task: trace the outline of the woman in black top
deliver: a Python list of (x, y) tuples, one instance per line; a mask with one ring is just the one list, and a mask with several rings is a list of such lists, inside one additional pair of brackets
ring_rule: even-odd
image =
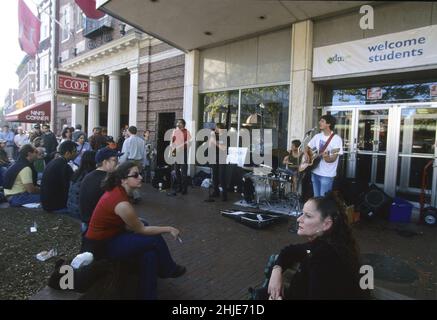
[[(280, 299), (357, 299), (366, 298), (367, 292), (360, 289), (359, 284), (360, 275), (359, 250), (347, 221), (344, 204), (331, 193), (323, 197), (312, 198), (305, 203), (302, 216), (297, 220), (299, 224), (298, 235), (305, 237), (310, 241), (302, 244), (290, 245), (281, 250), (272, 272), (268, 287), (269, 299), (275, 300)], [(284, 291), (282, 271), (294, 268), (298, 270), (293, 277), (288, 288)]]

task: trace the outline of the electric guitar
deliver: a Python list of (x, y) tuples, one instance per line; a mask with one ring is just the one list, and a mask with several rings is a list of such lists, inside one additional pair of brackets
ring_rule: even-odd
[(308, 150), (308, 152), (305, 152), (298, 170), (301, 173), (305, 171), (311, 171), (316, 168), (320, 163), (323, 158), (323, 154), (334, 155), (339, 154), (340, 150), (340, 148), (336, 148), (331, 150), (332, 151), (326, 151), (320, 155), (318, 150), (316, 147)]

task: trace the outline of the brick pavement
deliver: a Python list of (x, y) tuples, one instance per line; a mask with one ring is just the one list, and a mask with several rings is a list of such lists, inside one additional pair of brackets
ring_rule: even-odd
[(137, 206), (143, 217), (153, 225), (171, 225), (179, 228), (181, 232), (182, 244), (166, 236), (167, 242), (174, 258), (177, 262), (187, 267), (187, 274), (179, 279), (159, 280), (159, 299), (246, 299), (249, 287), (260, 284), (264, 280), (263, 271), (267, 260), (270, 254), (276, 252), (293, 239), (297, 241), (297, 236), (288, 232), (288, 222), (280, 223), (264, 230), (255, 230), (220, 215), (220, 209), (233, 207), (232, 203), (239, 199), (238, 194), (232, 194), (228, 202), (222, 202), (219, 198), (216, 202), (208, 203), (203, 201), (207, 196), (206, 190), (199, 188), (189, 189), (189, 193), (184, 196), (168, 197), (165, 192), (160, 192), (147, 185), (143, 187), (143, 202)]
[[(302, 242), (304, 240), (287, 231), (291, 222), (273, 225), (263, 230), (255, 230), (220, 215), (220, 209), (233, 208), (233, 202), (240, 199), (238, 194), (231, 194), (228, 202), (217, 201), (210, 204), (203, 201), (207, 196), (207, 190), (200, 188), (190, 188), (187, 196), (168, 197), (165, 192), (161, 192), (146, 184), (143, 188), (143, 202), (137, 206), (142, 215), (149, 223), (157, 225), (171, 225), (181, 229), (182, 244), (166, 236), (172, 254), (177, 262), (187, 267), (187, 274), (180, 278), (159, 281), (159, 299), (246, 299), (248, 295), (248, 288), (262, 283), (264, 279), (263, 271), (270, 254), (279, 252), (281, 248), (290, 243)], [(437, 243), (437, 234), (436, 229), (411, 224), (405, 226), (418, 232), (419, 236), (409, 237), (402, 237), (395, 231), (399, 226), (380, 221), (368, 224), (364, 223), (354, 226), (354, 232), (359, 243), (362, 253), (375, 253), (395, 258), (406, 263), (420, 275), (420, 280), (413, 283), (395, 283), (375, 279), (375, 284), (411, 297), (425, 299), (437, 299), (436, 281), (437, 271), (435, 243)], [(428, 276), (427, 282), (423, 280), (422, 273)]]

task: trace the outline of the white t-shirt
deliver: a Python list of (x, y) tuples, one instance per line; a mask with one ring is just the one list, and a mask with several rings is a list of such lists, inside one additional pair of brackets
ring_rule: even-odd
[[(335, 177), (337, 169), (339, 159), (338, 156), (335, 162), (329, 163), (322, 159), (319, 164), (317, 168), (315, 168), (312, 172), (320, 176), (329, 177)], [(316, 148), (320, 151), (328, 140), (330, 136), (326, 136), (322, 133), (318, 133), (312, 138), (308, 144), (309, 148)], [(326, 151), (330, 152), (334, 149), (340, 148), (339, 155), (343, 154), (342, 140), (336, 133), (325, 150)]]

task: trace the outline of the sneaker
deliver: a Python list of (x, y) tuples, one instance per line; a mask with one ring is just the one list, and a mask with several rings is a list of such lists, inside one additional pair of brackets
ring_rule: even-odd
[(181, 276), (186, 273), (186, 269), (185, 267), (180, 265), (176, 265), (175, 271), (168, 277), (171, 278), (176, 278)]
[(174, 191), (170, 192), (169, 193), (168, 191), (167, 196), (175, 196), (178, 194)]

